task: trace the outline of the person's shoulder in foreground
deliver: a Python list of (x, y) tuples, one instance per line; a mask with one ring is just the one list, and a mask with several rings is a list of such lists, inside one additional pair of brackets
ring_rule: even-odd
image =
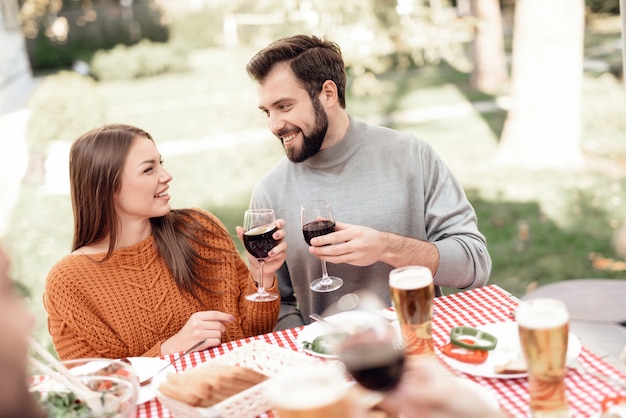
[(34, 326), (35, 320), (28, 312), (23, 302), (14, 291), (13, 284), (9, 277), (9, 259), (0, 242), (0, 379), (0, 417), (13, 418), (19, 417), (28, 418), (40, 418), (45, 416), (38, 408), (27, 387), (27, 370), (28, 336)]

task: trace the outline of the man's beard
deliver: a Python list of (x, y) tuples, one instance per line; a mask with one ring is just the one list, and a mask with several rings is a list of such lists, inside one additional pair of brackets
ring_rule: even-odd
[(302, 145), (300, 149), (296, 149), (295, 147), (284, 149), (289, 160), (295, 163), (303, 162), (304, 161), (318, 153), (322, 145), (328, 129), (328, 117), (319, 100), (312, 100), (314, 110), (315, 122), (314, 128), (310, 135), (305, 135), (302, 131), (303, 137)]

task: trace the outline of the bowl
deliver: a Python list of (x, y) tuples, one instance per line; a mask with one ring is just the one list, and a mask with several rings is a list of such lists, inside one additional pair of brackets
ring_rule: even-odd
[(85, 401), (78, 398), (76, 394), (52, 376), (45, 373), (40, 373), (32, 376), (29, 389), (49, 418), (54, 417), (69, 416), (83, 418), (98, 418), (103, 417), (126, 418), (134, 417), (136, 412), (139, 394), (139, 381), (132, 367), (118, 360), (91, 358), (68, 360), (62, 362), (70, 372), (91, 389), (99, 394), (88, 405)]

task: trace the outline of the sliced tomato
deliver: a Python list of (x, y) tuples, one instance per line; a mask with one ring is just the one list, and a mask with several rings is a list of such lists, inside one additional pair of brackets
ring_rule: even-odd
[(605, 397), (602, 402), (601, 405), (602, 412), (606, 412), (612, 407), (617, 405), (626, 404), (626, 396), (619, 396), (615, 397)]
[(128, 377), (130, 374), (131, 373), (127, 370), (122, 368), (119, 369), (114, 373), (120, 376)]
[[(456, 360), (467, 363), (472, 364), (482, 364), (487, 360), (489, 353), (488, 351), (480, 349), (481, 350), (462, 347), (450, 342), (442, 347), (442, 353), (447, 356)], [(465, 344), (470, 345), (472, 344), (472, 340), (468, 339), (466, 340), (462, 340)]]
[(113, 385), (111, 381), (102, 381), (98, 386), (97, 391), (109, 391)]

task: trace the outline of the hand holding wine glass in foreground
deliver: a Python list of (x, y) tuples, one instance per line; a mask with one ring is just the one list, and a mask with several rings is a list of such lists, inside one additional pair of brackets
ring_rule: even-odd
[[(264, 285), (264, 267), (265, 263), (270, 257), (270, 251), (278, 245), (279, 241), (273, 237), (278, 229), (274, 212), (272, 209), (249, 209), (244, 213), (243, 238), (243, 242), (248, 253), (255, 257), (259, 265), (259, 278), (257, 282), (257, 291), (253, 294), (246, 296), (246, 299), (256, 302), (266, 302), (278, 299), (278, 294), (267, 292)], [(238, 230), (239, 233), (243, 232)]]
[(383, 317), (380, 313), (384, 306), (378, 297), (373, 292), (362, 290), (356, 293), (349, 293), (340, 298), (333, 308), (350, 315), (341, 324), (341, 328), (345, 330), (345, 335), (341, 336), (334, 350), (352, 377), (363, 387), (369, 390), (383, 393), (393, 390), (399, 383), (404, 370), (405, 352), (401, 337), (388, 320)]
[(392, 390), (399, 384), (404, 370), (405, 354), (398, 336), (386, 319), (375, 313), (363, 313), (368, 325), (343, 338), (337, 349), (338, 356), (350, 374), (360, 385), (369, 390), (384, 393)]
[(454, 376), (435, 359), (430, 357), (408, 357), (402, 378), (396, 389), (386, 394), (377, 407), (387, 412), (403, 418), (424, 418), (428, 417), (449, 418), (504, 418), (505, 414), (497, 407), (497, 403), (490, 402), (470, 384), (463, 379)]
[[(304, 238), (308, 245), (311, 245), (311, 239), (334, 232), (335, 222), (330, 204), (327, 200), (315, 200), (303, 204), (301, 208), (301, 221)], [(313, 281), (310, 285), (311, 289), (317, 292), (328, 292), (336, 290), (343, 285), (343, 281), (340, 277), (329, 276), (327, 272), (326, 261), (321, 259), (322, 267), (322, 277)]]

